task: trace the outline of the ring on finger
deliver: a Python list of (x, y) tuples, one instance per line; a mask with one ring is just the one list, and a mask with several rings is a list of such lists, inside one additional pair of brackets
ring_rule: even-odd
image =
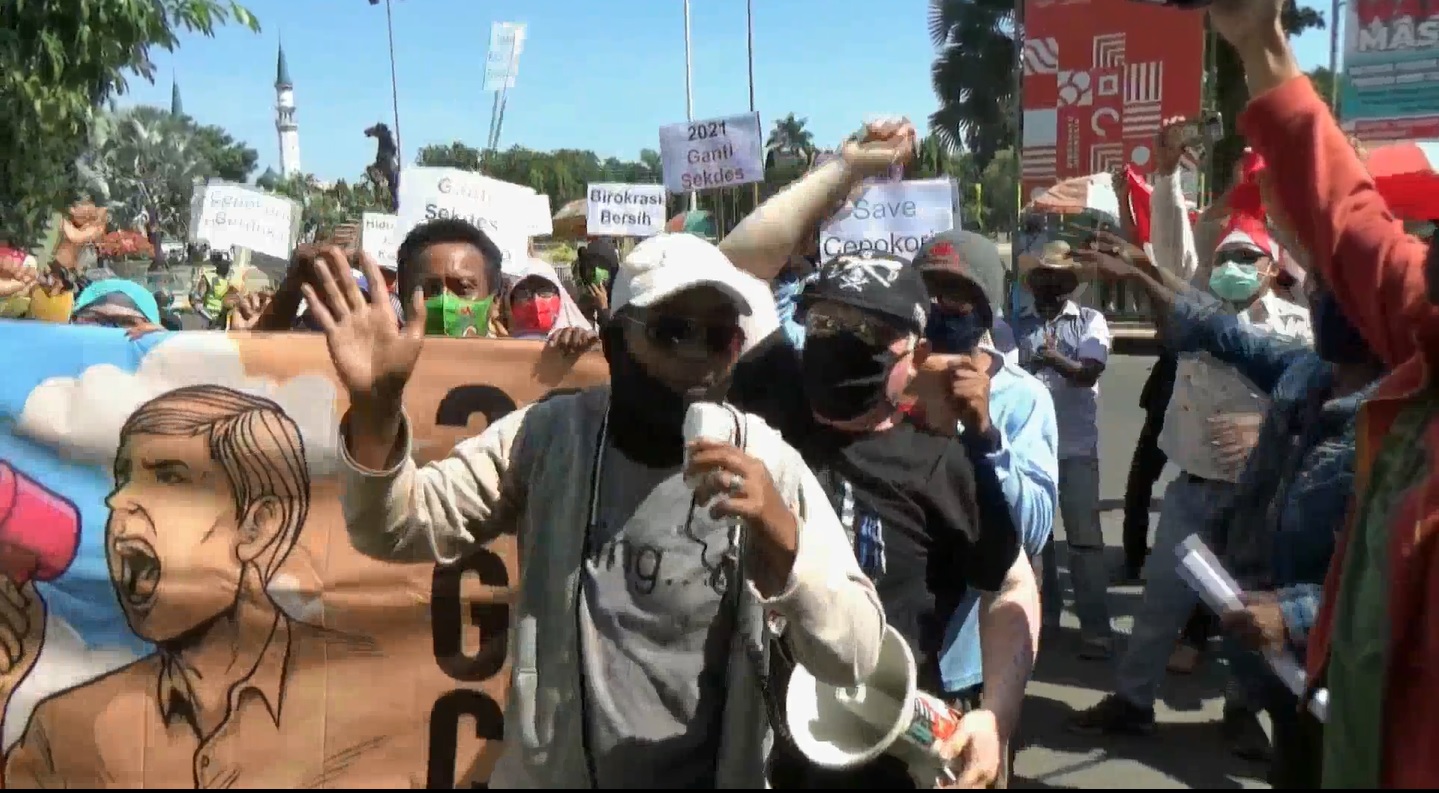
[(743, 489), (745, 484), (744, 477), (738, 474), (733, 474), (728, 477), (727, 490), (730, 495), (738, 495)]

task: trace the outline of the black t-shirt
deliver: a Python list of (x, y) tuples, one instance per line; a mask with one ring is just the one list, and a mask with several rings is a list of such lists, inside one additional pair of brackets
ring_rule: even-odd
[(853, 541), (857, 558), (874, 581), (889, 622), (909, 641), (924, 679), (935, 673), (947, 622), (967, 587), (997, 591), (1019, 552), (1018, 534), (1010, 520), (981, 522), (980, 500), (998, 490), (992, 470), (976, 472), (972, 454), (960, 440), (931, 433), (906, 419), (887, 431), (855, 435), (817, 424), (802, 392), (799, 354), (779, 331), (755, 347), (737, 366), (730, 398), (736, 406), (763, 417), (799, 451), (824, 488)]

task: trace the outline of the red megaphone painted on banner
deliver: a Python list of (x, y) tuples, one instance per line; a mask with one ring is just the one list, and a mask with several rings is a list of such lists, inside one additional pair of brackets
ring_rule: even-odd
[(81, 525), (78, 510), (71, 502), (50, 490), (0, 459), (0, 573), (9, 577), (19, 586), (33, 580), (52, 581), (65, 572), (74, 560), (78, 547)]

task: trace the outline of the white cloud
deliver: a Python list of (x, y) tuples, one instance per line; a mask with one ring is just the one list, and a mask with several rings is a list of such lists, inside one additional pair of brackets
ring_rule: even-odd
[(307, 459), (312, 475), (319, 476), (337, 471), (338, 432), (334, 383), (324, 375), (300, 375), (283, 382), (247, 376), (236, 342), (221, 333), (184, 333), (171, 335), (149, 351), (133, 374), (108, 364), (88, 367), (78, 378), (52, 378), (41, 383), (29, 394), (14, 433), (51, 447), (64, 458), (108, 467), (112, 463), (123, 423), (138, 406), (166, 392), (189, 385), (216, 384), (269, 398), (279, 404), (299, 427), (306, 444)]

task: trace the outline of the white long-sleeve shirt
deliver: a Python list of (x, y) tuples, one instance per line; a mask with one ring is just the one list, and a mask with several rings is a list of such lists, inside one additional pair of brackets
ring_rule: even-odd
[[(1182, 354), (1178, 363), (1174, 390), (1166, 411), (1165, 423), (1157, 444), (1180, 469), (1199, 478), (1235, 482), (1239, 472), (1220, 465), (1211, 440), (1209, 419), (1231, 413), (1264, 413), (1269, 399), (1237, 370), (1204, 352)], [(1208, 292), (1209, 262), (1201, 260), (1194, 230), (1189, 221), (1179, 180), (1176, 176), (1158, 176), (1151, 200), (1151, 241), (1154, 264), (1189, 282), (1197, 291)], [(1294, 337), (1312, 339), (1308, 311), (1268, 291), (1237, 314), (1242, 322)]]

